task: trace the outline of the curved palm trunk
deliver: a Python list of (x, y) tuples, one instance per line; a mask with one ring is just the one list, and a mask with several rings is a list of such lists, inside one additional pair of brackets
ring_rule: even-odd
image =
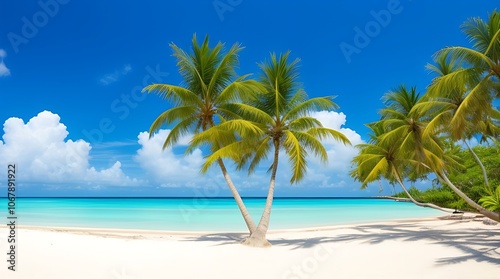
[(252, 218), (242, 200), (242, 199), (230, 178), (226, 168), (222, 160), (223, 159), (218, 159), (218, 163), (222, 171), (225, 180), (238, 206), (248, 228), (251, 236), (255, 231), (256, 229), (256, 226)]
[(466, 140), (463, 140), (469, 150), (475, 159), (477, 163), (478, 163), (482, 170), (484, 179), (487, 187), (489, 188), (490, 186), (489, 181), (488, 179), (486, 170), (484, 166), (481, 161), (477, 155), (470, 146)]
[(404, 191), (412, 202), (413, 203), (418, 206), (431, 208), (435, 209), (449, 213), (453, 212), (453, 210), (443, 208), (431, 203), (422, 203), (415, 200), (409, 192), (400, 178), (396, 170), (396, 175), (395, 175), (398, 182)]
[(248, 239), (245, 240), (244, 244), (249, 246), (258, 247), (267, 247), (272, 245), (266, 238), (267, 233), (270, 221), (271, 210), (273, 201), (275, 181), (277, 171), (279, 154), (279, 141), (275, 140), (274, 143), (275, 152), (274, 153), (274, 159), (272, 167), (272, 172), (265, 207), (257, 228), (251, 235)]
[(498, 222), (500, 222), (500, 214), (498, 213), (493, 212), (486, 209), (475, 202), (466, 195), (451, 182), (444, 172), (440, 172), (442, 173), (436, 173), (438, 177), (444, 181), (455, 193), (463, 199), (472, 207), (476, 209), (480, 213), (489, 218)]

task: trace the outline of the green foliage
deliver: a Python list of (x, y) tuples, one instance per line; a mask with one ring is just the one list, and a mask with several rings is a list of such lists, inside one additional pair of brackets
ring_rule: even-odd
[[(423, 202), (433, 203), (445, 207), (480, 210), (479, 202), (489, 209), (497, 211), (500, 198), (496, 191), (487, 185), (500, 185), (500, 153), (498, 142), (500, 135), (500, 113), (495, 106), (500, 94), (500, 13), (495, 10), (489, 16), (487, 22), (478, 17), (470, 19), (462, 25), (462, 29), (472, 44), (471, 48), (459, 46), (446, 47), (436, 53), (434, 57), (435, 65), (428, 65), (428, 69), (436, 74), (424, 96), (420, 100), (413, 87), (409, 90), (401, 86), (384, 97), (386, 107), (381, 112), (382, 132), (369, 143), (377, 144), (381, 147), (395, 146), (401, 151), (392, 153), (390, 157), (385, 156), (385, 160), (394, 162), (403, 161), (404, 167), (392, 167), (405, 179), (412, 180), (422, 177), (422, 166), (432, 170), (438, 178), (434, 182), (435, 187), (422, 193), (414, 191), (415, 196)], [(357, 165), (356, 178), (366, 183), (367, 179), (372, 181), (382, 176), (393, 181), (394, 177), (388, 177), (381, 172), (374, 176), (367, 170), (359, 171), (363, 166), (376, 167), (365, 162), (374, 162), (374, 155), (366, 156), (368, 148), (365, 145), (354, 161)], [(482, 143), (495, 143), (491, 146), (477, 146), (473, 150), (466, 149), (458, 150), (456, 143), (476, 138)], [(483, 175), (482, 163), (486, 171)], [(490, 214), (490, 218), (499, 218)], [(448, 182), (441, 185), (441, 180)], [(457, 196), (463, 197), (467, 202)]]
[[(476, 201), (485, 194), (485, 187), (486, 187), (481, 168), (474, 158), (473, 154), (468, 149), (464, 149), (459, 152), (458, 156), (462, 158), (464, 167), (466, 167), (461, 171), (457, 171), (453, 172), (448, 175), (451, 181), (453, 181), (455, 185), (461, 189), (466, 190), (472, 199)], [(500, 184), (500, 144), (497, 142), (490, 146), (477, 146), (472, 148), (483, 164), (485, 168), (491, 185), (496, 185)]]
[[(487, 209), (498, 212), (500, 210), (495, 206), (500, 206), (499, 187), (495, 191), (491, 190), (486, 187), (480, 166), (475, 160), (471, 152), (467, 149), (460, 149), (457, 154), (463, 161), (465, 168), (451, 172), (448, 175), (451, 181), (471, 199), (480, 203)], [(433, 187), (424, 191), (420, 191), (413, 187), (408, 192), (417, 200), (423, 202), (432, 203), (442, 207), (473, 211), (470, 206), (451, 190), (435, 178), (433, 182)], [(481, 160), (486, 169), (489, 179), (491, 185), (500, 185), (500, 145), (497, 141), (495, 144), (488, 146), (477, 146), (472, 149)], [(393, 196), (397, 197), (407, 197), (403, 191)]]
[[(207, 35), (201, 45), (194, 34), (192, 41), (191, 53), (188, 53), (172, 43), (170, 46), (177, 61), (179, 72), (183, 79), (183, 86), (167, 84), (153, 84), (145, 87), (143, 91), (149, 93), (156, 93), (172, 103), (174, 107), (160, 114), (150, 127), (150, 137), (162, 127), (168, 125), (174, 125), (164, 143), (163, 148), (172, 147), (182, 136), (203, 131), (228, 118), (233, 118), (237, 115), (229, 109), (232, 104), (240, 102), (242, 98), (253, 95), (262, 88), (256, 80), (246, 79), (249, 75), (238, 76), (234, 70), (238, 65), (238, 53), (243, 49), (239, 44), (235, 44), (225, 53), (224, 44), (220, 42), (213, 47), (209, 47), (209, 39)], [(220, 142), (209, 143), (213, 150), (217, 149)], [(233, 138), (230, 133), (226, 133), (226, 140)]]
[[(418, 189), (415, 187), (413, 186), (409, 188), (408, 191), (413, 198), (418, 201), (422, 201), (422, 192)], [(394, 197), (401, 198), (408, 198), (407, 194), (403, 191), (394, 195)]]
[[(349, 145), (347, 137), (338, 131), (323, 127), (320, 121), (310, 116), (310, 113), (319, 110), (332, 110), (338, 107), (333, 101), (333, 97), (319, 97), (309, 99), (305, 91), (299, 87), (298, 78), (298, 59), (289, 62), (289, 51), (279, 56), (272, 54), (269, 61), (259, 64), (262, 71), (260, 78), (261, 91), (244, 99), (245, 104), (231, 104), (223, 106), (234, 113), (239, 119), (229, 120), (211, 128), (204, 132), (194, 136), (192, 143), (196, 146), (208, 142), (212, 142), (219, 137), (221, 142), (227, 130), (235, 132), (238, 140), (227, 144), (207, 157), (206, 161), (202, 168), (204, 172), (220, 158), (227, 158), (236, 162), (237, 167), (241, 169), (248, 166), (249, 173), (252, 173), (262, 160), (269, 158), (271, 153), (283, 149), (288, 157), (291, 167), (291, 183), (296, 183), (304, 177), (307, 169), (307, 163), (306, 156), (311, 153), (325, 162), (329, 158), (321, 140), (327, 138), (332, 138)], [(277, 155), (271, 167), (274, 172), (277, 168)]]
[(414, 87), (399, 86), (383, 96), (385, 108), (380, 111), (381, 120), (367, 125), (372, 131), (371, 139), (369, 143), (356, 146), (360, 149), (359, 154), (353, 158), (352, 162), (355, 167), (350, 174), (354, 179), (362, 182), (362, 188), (366, 187), (368, 183), (384, 178), (391, 182), (398, 182), (402, 186), (404, 180), (408, 179), (413, 181), (425, 178), (430, 171), (442, 171), (446, 166), (450, 167), (455, 165), (445, 153), (443, 141), (435, 136), (423, 136), (427, 124), (428, 116), (425, 110), (417, 109), (422, 99)]
[(454, 203), (460, 200), (461, 199), (452, 192), (452, 191), (447, 188), (441, 188), (439, 189), (429, 189), (429, 190), (422, 193), (422, 198), (424, 202), (431, 203), (438, 205), (444, 205), (444, 207), (451, 208), (455, 208), (453, 204)]
[[(462, 204), (460, 198), (450, 190), (447, 188), (432, 188), (425, 191), (419, 191), (416, 187), (412, 186), (408, 191), (412, 196), (416, 200), (420, 202), (427, 203), (431, 203), (445, 208), (462, 209), (462, 210), (466, 209), (465, 204)], [(403, 198), (408, 198), (405, 192), (402, 191), (394, 195), (394, 197)]]
[(495, 191), (490, 191), (490, 195), (482, 197), (479, 201), (484, 207), (492, 211), (495, 211), (500, 213), (500, 186), (498, 186)]
[(500, 131), (498, 125), (498, 112), (494, 105), (495, 98), (499, 97), (498, 92), (500, 73), (500, 13), (495, 10), (489, 16), (487, 22), (480, 18), (471, 18), (462, 25), (462, 29), (472, 44), (472, 48), (457, 46), (447, 47), (437, 52), (435, 56), (436, 66), (427, 67), (437, 74), (430, 85), (426, 94), (427, 98), (431, 101), (446, 104), (446, 108), (442, 106), (441, 116), (436, 119), (454, 140), (459, 140), (470, 137), (475, 134), (482, 134), (482, 142), (487, 138), (498, 138)]

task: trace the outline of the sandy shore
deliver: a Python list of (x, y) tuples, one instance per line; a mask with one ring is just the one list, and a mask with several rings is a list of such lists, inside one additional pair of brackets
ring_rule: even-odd
[[(268, 238), (274, 245), (270, 248), (249, 248), (238, 243), (246, 234), (236, 233), (190, 233), (102, 230), (74, 230), (47, 228), (21, 228), (17, 230), (16, 272), (7, 270), (9, 263), (4, 259), (0, 265), (0, 278), (59, 278), (63, 279), (80, 278), (101, 278), (124, 279), (155, 278), (353, 278), (500, 278), (500, 225), (486, 225), (477, 220), (441, 220), (433, 218), (316, 229), (271, 232)], [(0, 252), (7, 258), (7, 229), (4, 225), (0, 230)]]

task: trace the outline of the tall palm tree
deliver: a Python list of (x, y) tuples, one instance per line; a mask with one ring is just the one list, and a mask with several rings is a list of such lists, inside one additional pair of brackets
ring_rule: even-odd
[(436, 57), (447, 57), (462, 67), (439, 76), (434, 79), (428, 90), (429, 97), (438, 97), (453, 91), (458, 87), (467, 89), (465, 97), (462, 102), (458, 107), (451, 120), (450, 124), (455, 132), (464, 132), (463, 130), (470, 126), (468, 122), (475, 126), (480, 126), (480, 122), (484, 120), (484, 115), (492, 115), (490, 109), (494, 99), (499, 98), (500, 64), (500, 13), (495, 10), (489, 16), (488, 21), (484, 21), (480, 18), (471, 18), (462, 25), (463, 32), (467, 35), (473, 45), (473, 48), (461, 47), (448, 47), (441, 50), (436, 53)]
[[(300, 88), (298, 82), (298, 59), (289, 62), (289, 51), (278, 57), (272, 53), (270, 61), (259, 64), (262, 74), (260, 81), (265, 90), (255, 98), (246, 100), (248, 104), (232, 104), (233, 110), (247, 121), (243, 125), (240, 121), (237, 125), (229, 124), (240, 120), (233, 120), (211, 129), (221, 131), (227, 129), (222, 125), (232, 125), (240, 135), (241, 140), (220, 149), (208, 157), (204, 166), (204, 171), (219, 158), (227, 157), (235, 160), (240, 168), (248, 165), (249, 173), (253, 172), (260, 162), (268, 158), (272, 153), (271, 176), (264, 210), (256, 229), (244, 243), (248, 245), (261, 247), (271, 245), (266, 238), (270, 220), (277, 171), (278, 167), (280, 150), (283, 149), (287, 155), (291, 164), (291, 174), (290, 183), (296, 183), (303, 179), (307, 169), (306, 155), (311, 151), (325, 163), (328, 158), (327, 153), (320, 140), (329, 137), (333, 138), (345, 144), (350, 144), (349, 140), (341, 132), (323, 127), (318, 120), (310, 116), (310, 113), (316, 110), (331, 110), (339, 107), (332, 101), (332, 97), (320, 97), (309, 99), (305, 91)], [(210, 136), (218, 133), (213, 131), (207, 131), (196, 136), (192, 141), (196, 142), (211, 141)]]
[[(182, 136), (199, 133), (206, 130), (227, 118), (232, 118), (234, 114), (230, 109), (231, 103), (236, 102), (243, 96), (255, 94), (261, 87), (256, 80), (247, 79), (248, 75), (238, 77), (234, 69), (238, 64), (238, 53), (243, 49), (239, 44), (235, 44), (224, 54), (224, 44), (219, 42), (213, 49), (209, 45), (209, 39), (207, 35), (200, 46), (194, 34), (192, 41), (192, 53), (188, 53), (172, 43), (170, 45), (173, 50), (173, 55), (177, 60), (179, 72), (184, 80), (183, 86), (164, 84), (153, 84), (146, 87), (142, 90), (149, 93), (154, 92), (173, 103), (174, 107), (165, 111), (159, 115), (150, 127), (150, 137), (164, 125), (175, 124), (164, 143), (163, 149), (173, 146)], [(248, 228), (251, 234), (257, 228), (230, 177), (222, 159), (218, 159), (217, 162), (222, 172), (228, 186), (239, 208)], [(231, 133), (226, 132), (225, 137), (221, 137), (216, 141), (209, 143), (212, 153), (228, 142), (236, 140)]]

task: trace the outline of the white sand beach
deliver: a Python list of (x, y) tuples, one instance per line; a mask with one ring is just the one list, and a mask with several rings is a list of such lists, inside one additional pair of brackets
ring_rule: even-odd
[[(18, 245), (16, 271), (7, 270), (8, 263), (4, 260), (0, 266), (0, 279), (25, 278), (29, 279), (44, 278), (114, 278), (118, 279), (159, 278), (402, 278), (500, 278), (500, 225), (485, 225), (480, 219), (454, 220), (441, 220), (437, 218), (424, 219), (288, 231), (273, 231), (267, 236), (274, 246), (267, 248), (253, 248), (244, 246), (238, 243), (246, 235), (238, 233), (199, 233), (93, 230), (41, 228), (22, 228), (17, 230), (17, 241)], [(4, 225), (0, 230), (0, 250), (6, 259), (8, 229)]]

